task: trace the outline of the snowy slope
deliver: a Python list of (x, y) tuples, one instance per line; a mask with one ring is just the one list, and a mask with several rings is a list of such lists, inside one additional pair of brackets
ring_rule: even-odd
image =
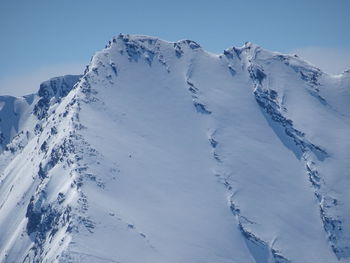
[(0, 262), (164, 262), (350, 262), (350, 195), (349, 191), (350, 125), (350, 72), (337, 76), (329, 76), (295, 56), (270, 52), (248, 42), (242, 48), (229, 48), (220, 55), (208, 53), (193, 41), (185, 40), (173, 43), (146, 36), (119, 35), (93, 57), (83, 76), (68, 76), (56, 78), (42, 84), (38, 93), (22, 98), (0, 97), (0, 130), (3, 136), (0, 160)]

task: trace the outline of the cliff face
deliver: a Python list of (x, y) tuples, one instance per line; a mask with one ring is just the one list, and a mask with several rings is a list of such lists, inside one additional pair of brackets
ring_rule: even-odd
[(296, 57), (267, 51), (249, 42), (240, 48), (229, 48), (220, 55), (207, 53), (195, 41), (185, 40), (171, 43), (153, 37), (121, 35), (112, 39), (105, 48), (93, 57), (83, 76), (64, 76), (42, 83), (38, 93), (22, 98), (0, 97), (1, 138), (0, 171), (0, 259), (4, 262), (262, 262), (349, 262), (350, 253), (349, 174), (350, 143), (349, 139), (350, 121), (348, 98), (350, 87), (348, 72), (338, 76), (330, 76)]

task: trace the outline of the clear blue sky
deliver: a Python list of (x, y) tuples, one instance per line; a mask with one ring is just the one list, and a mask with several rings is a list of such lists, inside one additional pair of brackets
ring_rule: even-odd
[(112, 36), (123, 33), (152, 35), (168, 40), (191, 39), (197, 41), (207, 50), (218, 53), (231, 46), (240, 46), (246, 41), (251, 41), (267, 49), (284, 52), (307, 49), (317, 48), (321, 51), (341, 51), (350, 59), (350, 0), (253, 0), (249, 1), (223, 0), (191, 0), (137, 0), (131, 1), (103, 0), (0, 0), (0, 92), (1, 94), (1, 80), (25, 74), (54, 65), (67, 66), (67, 70), (73, 65), (86, 64), (94, 53), (102, 48)]

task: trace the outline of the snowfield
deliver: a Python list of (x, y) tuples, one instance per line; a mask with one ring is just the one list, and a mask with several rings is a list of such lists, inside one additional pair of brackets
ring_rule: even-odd
[(350, 70), (338, 76), (328, 75), (294, 55), (288, 55), (267, 51), (251, 43), (225, 50), (222, 55), (205, 52), (195, 41), (184, 40), (173, 43), (147, 36), (119, 35), (111, 40), (103, 50), (95, 54), (82, 76), (61, 76), (42, 83), (38, 93), (20, 97), (0, 96), (0, 262), (37, 262), (204, 263), (229, 263), (350, 262)]

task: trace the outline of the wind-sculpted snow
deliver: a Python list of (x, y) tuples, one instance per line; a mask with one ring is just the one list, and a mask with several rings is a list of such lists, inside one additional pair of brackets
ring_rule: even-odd
[(229, 48), (219, 55), (209, 53), (193, 40), (167, 42), (154, 37), (125, 35), (121, 34), (110, 41), (103, 50), (94, 55), (82, 76), (66, 76), (54, 78), (41, 84), (38, 93), (19, 98), (2, 96), (0, 102), (0, 262), (180, 262), (245, 262), (266, 263), (315, 262), (350, 262), (350, 208), (349, 199), (350, 117), (349, 113), (350, 79), (348, 71), (338, 76), (330, 76), (294, 55), (286, 55), (267, 51), (249, 42), (242, 47)]

